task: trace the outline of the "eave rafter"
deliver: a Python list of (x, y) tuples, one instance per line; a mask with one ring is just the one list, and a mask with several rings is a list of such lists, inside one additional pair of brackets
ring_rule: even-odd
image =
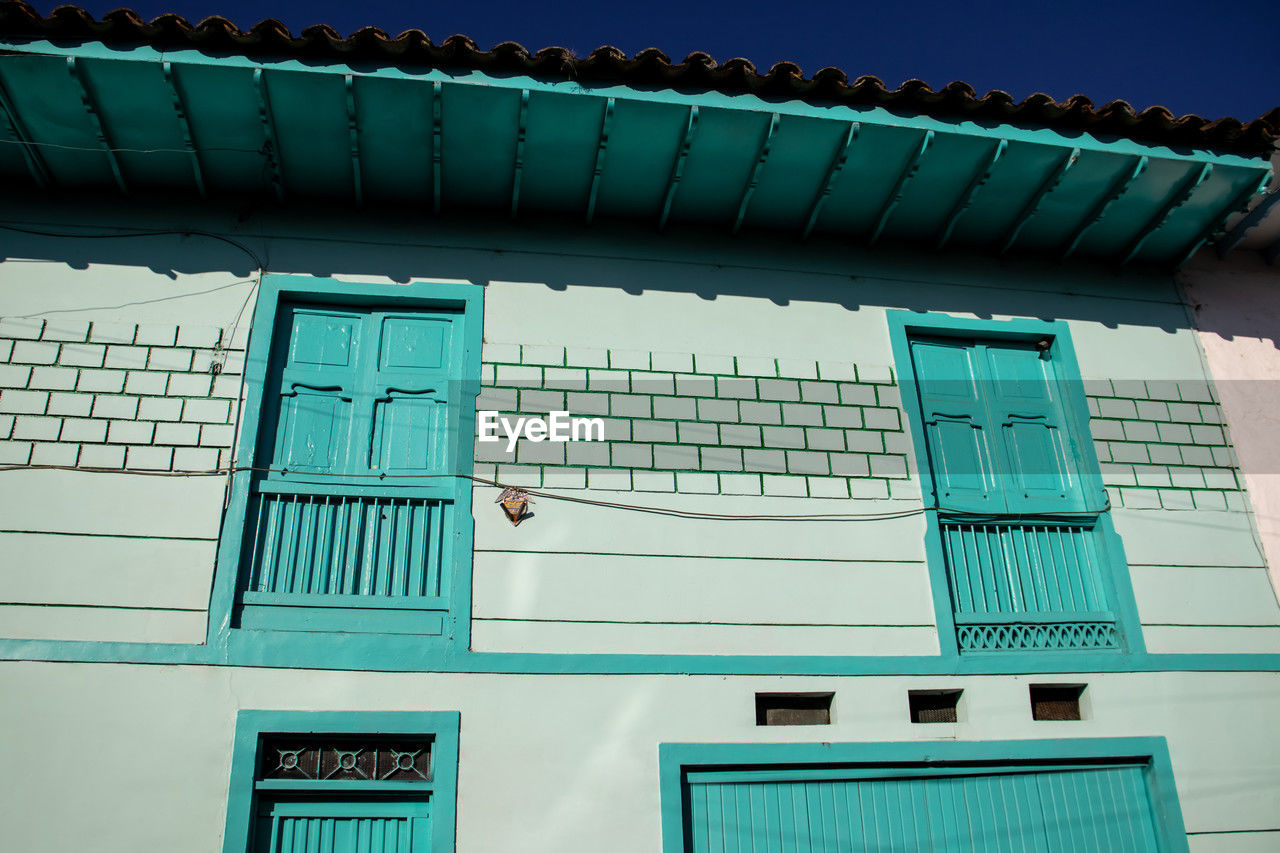
[[(1180, 267), (1187, 263), (1203, 244), (1214, 236), (1218, 232), (1219, 224), (1224, 223), (1232, 214), (1245, 209), (1253, 196), (1264, 193), (1271, 180), (1272, 174), (1268, 172), (1261, 176), (1260, 180), (1247, 186), (1239, 193), (1215, 216), (1210, 220), (1212, 224), (1192, 241), (1175, 266)], [(1263, 251), (1265, 257), (1267, 249)]]
[(1193, 170), (1183, 181), (1167, 202), (1146, 224), (1129, 246), (1121, 262), (1122, 265), (1129, 263), (1138, 253), (1149, 238), (1164, 225), (1175, 211), (1189, 200), (1192, 195), (1209, 177), (1213, 171), (1213, 165), (1205, 163), (1197, 170)]
[(1060, 261), (1065, 261), (1075, 250), (1089, 229), (1101, 220), (1111, 205), (1124, 195), (1149, 165), (1149, 159), (1146, 155), (1135, 159), (1131, 168), (1121, 173), (1112, 183), (1104, 195), (1086, 216), (1070, 237), (1060, 255)]
[(1280, 201), (1280, 190), (1266, 196), (1231, 229), (1221, 238), (1215, 242), (1214, 246), (1219, 258), (1224, 258), (1244, 240), (1250, 230), (1263, 221)]
[(773, 139), (781, 119), (777, 112), (771, 114), (770, 121), (759, 146), (753, 168), (738, 205), (737, 212), (732, 229), (732, 233), (737, 234), (744, 220), (751, 198), (755, 191), (770, 151)]
[(907, 185), (917, 172), (922, 158), (934, 140), (936, 133), (932, 130), (927, 130), (922, 136), (921, 140), (913, 155), (899, 175), (891, 192), (881, 211), (876, 224), (869, 237), (868, 245), (874, 246), (883, 232), (893, 212), (900, 202), (903, 196)]
[(1068, 173), (1080, 160), (1081, 148), (1073, 148), (1059, 163), (1045, 180), (1041, 184), (1019, 214), (1010, 228), (999, 250), (1000, 255), (1006, 254), (1012, 247), (1023, 229), (1039, 211), (1042, 202), (1062, 181)]
[(12, 136), (22, 152), (28, 170), (40, 190), (49, 189), (53, 183), (51, 172), (40, 151), (23, 122), (19, 113), (14, 107), (9, 94), (2, 80), (0, 80), (0, 110), (3, 114)]
[(90, 87), (84, 76), (82, 67), (77, 57), (67, 57), (66, 61), (68, 72), (76, 86), (83, 106), (94, 128), (94, 132), (106, 156), (116, 183), (122, 194), (128, 194), (128, 189), (113, 144), (101, 115)]
[(269, 93), (264, 73), (262, 68), (254, 68), (253, 81), (258, 103), (259, 116), (264, 138), (263, 152), (266, 158), (271, 177), (272, 186), (278, 200), (283, 201), (285, 197), (285, 189), (282, 171), (282, 165)]
[(965, 211), (970, 207), (977, 192), (990, 178), (996, 165), (1003, 156), (1008, 146), (1008, 140), (1002, 139), (993, 147), (991, 152), (974, 174), (966, 189), (949, 214), (934, 248), (941, 250), (945, 246), (951, 235), (954, 228)]
[(586, 224), (590, 225), (594, 218), (599, 187), (607, 151), (610, 131), (615, 109), (615, 98), (610, 97), (606, 100), (600, 128), (596, 154), (587, 200), (585, 220)]
[(517, 217), (522, 177), (524, 168), (524, 156), (526, 144), (530, 91), (524, 88), (521, 93), (516, 142), (514, 158), (511, 197), (510, 214), (513, 219)]
[(699, 113), (699, 106), (690, 106), (686, 123), (686, 128), (676, 156), (668, 182), (659, 222), (659, 231), (665, 230), (680, 182), (682, 178), (686, 161), (697, 129)]
[(357, 105), (355, 92), (353, 75), (347, 73), (344, 77), (347, 118), (354, 196), (357, 207), (363, 207), (364, 202)]
[(162, 64), (163, 76), (172, 99), (173, 105), (189, 156), (196, 185), (201, 198), (207, 198), (207, 191), (197, 146), (189, 118), (189, 113), (172, 63), (166, 60)]
[(441, 210), (442, 192), (442, 146), (443, 96), (442, 83), (437, 81), (432, 84), (431, 113), (432, 134), (431, 155), (432, 193), (432, 209), (434, 214), (439, 214)]
[(836, 181), (846, 165), (849, 154), (859, 135), (862, 125), (857, 121), (849, 123), (842, 142), (833, 155), (822, 184), (810, 207), (801, 237), (807, 241), (817, 223), (822, 210), (830, 196)]

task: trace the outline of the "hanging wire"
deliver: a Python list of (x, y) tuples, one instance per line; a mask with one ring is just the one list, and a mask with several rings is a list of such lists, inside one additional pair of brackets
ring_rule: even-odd
[[(1109, 496), (1104, 507), (1098, 510), (1027, 514), (968, 513), (945, 510), (935, 504), (906, 509), (866, 513), (813, 513), (779, 514), (767, 513), (745, 514), (719, 513), (601, 500), (516, 486), (493, 479), (465, 474), (401, 474), (371, 473), (345, 474), (307, 471), (303, 477), (330, 477), (346, 479), (371, 479), (382, 481), (401, 478), (415, 480), (448, 478), (465, 479), (478, 484), (504, 489), (512, 487), (519, 488), (530, 496), (613, 509), (692, 519), (738, 521), (865, 521), (902, 519), (936, 511), (945, 513), (946, 520), (978, 523), (1032, 519), (1039, 521), (1068, 521), (1093, 519), (1111, 508)], [(233, 466), (196, 470), (154, 470), (43, 464), (0, 465), (0, 472), (23, 470), (56, 470), (166, 477), (186, 477), (217, 476), (246, 472), (289, 476), (290, 469), (255, 466)]]
[(234, 247), (244, 253), (254, 262), (254, 266), (261, 271), (267, 265), (251, 248), (231, 238), (214, 233), (195, 229), (164, 229), (139, 231), (101, 233), (87, 233), (81, 232), (51, 231), (5, 224), (0, 224), (0, 229), (29, 235), (60, 238), (97, 239), (140, 238), (163, 236), (201, 237), (218, 241)]

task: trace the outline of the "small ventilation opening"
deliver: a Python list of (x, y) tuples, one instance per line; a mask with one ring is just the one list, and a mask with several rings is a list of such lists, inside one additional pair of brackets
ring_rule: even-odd
[(909, 692), (910, 719), (912, 723), (958, 723), (958, 706), (962, 690), (914, 690)]
[(834, 694), (830, 692), (823, 693), (759, 693), (755, 694), (756, 710), (756, 724), (763, 726), (801, 725), (825, 725), (831, 723), (831, 708)]
[(1081, 697), (1085, 689), (1085, 685), (1034, 684), (1029, 687), (1032, 714), (1033, 720), (1065, 721), (1070, 720), (1081, 720)]

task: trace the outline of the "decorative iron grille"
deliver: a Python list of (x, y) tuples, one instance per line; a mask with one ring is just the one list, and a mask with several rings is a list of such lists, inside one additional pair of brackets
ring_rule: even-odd
[(386, 740), (356, 739), (333, 735), (291, 736), (266, 737), (262, 744), (259, 778), (324, 781), (417, 782), (431, 782), (431, 740), (427, 738)]
[(943, 520), (940, 525), (960, 651), (1117, 649), (1121, 643), (1107, 588), (1101, 532), (1093, 522), (990, 521), (978, 522)]

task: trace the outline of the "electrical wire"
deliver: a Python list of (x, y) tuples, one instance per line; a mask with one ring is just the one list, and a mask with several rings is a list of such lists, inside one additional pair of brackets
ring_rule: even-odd
[(266, 264), (251, 248), (226, 236), (196, 229), (169, 229), (127, 232), (99, 233), (56, 232), (4, 224), (0, 224), (0, 230), (4, 230), (36, 236), (63, 238), (89, 239), (139, 238), (162, 236), (197, 236), (222, 242), (243, 252), (251, 259), (258, 270), (265, 269)]
[[(734, 521), (865, 521), (902, 519), (936, 511), (944, 514), (947, 521), (973, 523), (1011, 522), (1030, 519), (1042, 522), (1090, 520), (1111, 508), (1109, 497), (1103, 509), (1077, 512), (1062, 512), (1039, 514), (985, 514), (950, 511), (930, 505), (908, 509), (869, 513), (731, 514), (679, 509), (601, 500), (514, 486), (494, 479), (462, 474), (391, 474), (381, 473), (341, 474), (329, 472), (304, 472), (303, 477), (330, 477), (348, 479), (375, 479), (379, 481), (402, 479), (418, 480), (447, 478), (462, 479), (502, 489), (516, 488), (530, 496), (613, 509), (692, 519)], [(42, 464), (0, 465), (0, 472), (23, 470), (55, 470), (165, 477), (187, 477), (218, 476), (246, 472), (288, 476), (291, 472), (287, 469), (256, 466), (233, 466), (195, 470), (158, 470)]]
[(104, 152), (144, 154), (171, 153), (187, 155), (208, 152), (224, 152), (262, 154), (262, 149), (231, 147), (171, 148), (149, 148), (145, 149), (101, 146), (78, 146), (30, 140), (15, 140), (3, 139), (0, 143), (62, 150), (87, 152), (100, 154)]

